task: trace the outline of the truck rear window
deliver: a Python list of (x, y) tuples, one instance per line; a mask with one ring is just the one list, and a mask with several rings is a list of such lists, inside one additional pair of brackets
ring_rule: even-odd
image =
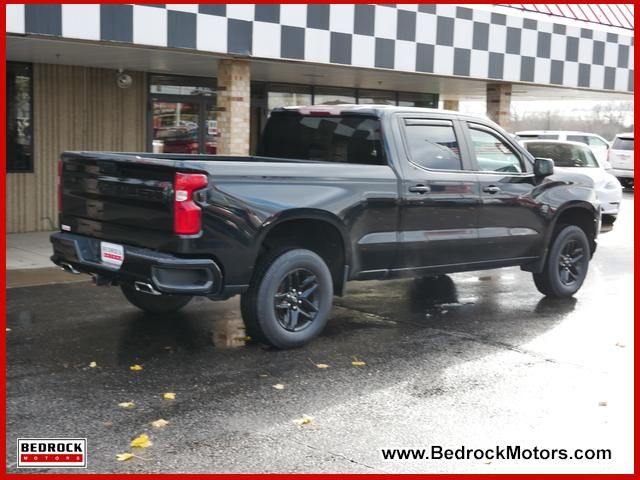
[(633, 138), (616, 137), (613, 143), (611, 148), (617, 150), (627, 150), (634, 151), (634, 142)]
[(285, 113), (273, 113), (266, 125), (258, 154), (270, 157), (372, 165), (386, 165), (381, 139), (380, 123), (378, 119), (359, 115), (327, 116), (310, 116), (287, 112)]

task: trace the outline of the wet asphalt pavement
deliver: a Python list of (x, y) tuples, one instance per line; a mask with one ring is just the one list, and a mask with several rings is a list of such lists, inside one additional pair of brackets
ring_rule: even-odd
[[(220, 304), (197, 298), (181, 312), (168, 318), (145, 316), (126, 302), (117, 288), (98, 288), (86, 282), (14, 288), (7, 291), (7, 441), (9, 471), (16, 471), (15, 442), (17, 437), (87, 437), (89, 472), (479, 472), (632, 472), (633, 456), (633, 196), (627, 192), (619, 219), (612, 231), (602, 235), (586, 283), (573, 300), (553, 301), (540, 297), (529, 275), (516, 268), (450, 275), (436, 281), (414, 280), (350, 283), (346, 297), (336, 299), (332, 317), (324, 334), (310, 345), (293, 351), (278, 351), (251, 342), (245, 344), (237, 297)], [(467, 460), (383, 460), (380, 448), (427, 448), (431, 446), (481, 448), (519, 444), (522, 448), (612, 449), (611, 461)], [(146, 431), (154, 444), (147, 449), (130, 449), (129, 441)], [(116, 453), (133, 452), (139, 457), (118, 463)], [(152, 428), (150, 422), (162, 418), (170, 423), (162, 429)], [(301, 427), (293, 421), (307, 414), (314, 419)], [(135, 401), (133, 409), (118, 408), (118, 402)], [(163, 400), (162, 392), (176, 392), (176, 400)], [(143, 365), (143, 371), (129, 371), (132, 364)], [(351, 365), (354, 360), (366, 362), (361, 366)]]

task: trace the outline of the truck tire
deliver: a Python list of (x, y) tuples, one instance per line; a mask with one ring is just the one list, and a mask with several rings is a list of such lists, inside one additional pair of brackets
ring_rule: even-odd
[(133, 286), (122, 284), (121, 289), (124, 295), (129, 302), (136, 307), (146, 312), (158, 314), (165, 313), (169, 313), (177, 311), (189, 303), (193, 296), (181, 295), (171, 295), (167, 294), (159, 295), (154, 295), (138, 291)]
[(621, 184), (624, 189), (633, 189), (634, 185), (634, 179), (632, 178), (618, 178)]
[(327, 323), (333, 300), (333, 284), (331, 274), (326, 264), (320, 256), (310, 250), (293, 248), (295, 249), (282, 249), (266, 256), (258, 265), (249, 289), (241, 296), (241, 310), (247, 334), (255, 339), (263, 341), (279, 349), (286, 349), (299, 347), (309, 342), (322, 332)]
[(568, 225), (560, 228), (554, 239), (546, 259), (544, 270), (540, 273), (533, 273), (534, 284), (541, 293), (552, 298), (565, 298), (570, 297), (580, 289), (586, 277), (591, 256), (588, 238), (582, 229), (574, 225)]

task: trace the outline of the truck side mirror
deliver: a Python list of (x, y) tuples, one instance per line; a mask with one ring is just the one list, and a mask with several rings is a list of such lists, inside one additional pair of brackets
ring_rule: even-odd
[(552, 175), (554, 172), (554, 160), (547, 158), (535, 158), (534, 165), (534, 175), (537, 177), (546, 177)]

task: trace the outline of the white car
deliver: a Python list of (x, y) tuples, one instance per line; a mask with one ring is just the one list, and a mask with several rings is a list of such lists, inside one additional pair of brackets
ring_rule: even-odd
[(592, 150), (596, 157), (601, 168), (608, 169), (610, 168), (607, 162), (607, 157), (610, 145), (604, 138), (596, 134), (576, 131), (529, 130), (515, 133), (519, 140), (523, 141), (536, 139), (541, 140), (554, 140), (576, 142), (588, 145)]
[(617, 134), (613, 141), (609, 154), (608, 160), (611, 166), (611, 173), (616, 176), (624, 187), (632, 188), (634, 184), (634, 132), (626, 133)]
[(526, 149), (535, 157), (548, 158), (554, 159), (555, 167), (559, 170), (577, 172), (589, 176), (593, 181), (597, 196), (601, 204), (603, 223), (613, 223), (618, 215), (622, 197), (622, 186), (615, 176), (599, 167), (598, 163), (591, 149), (583, 143), (551, 140), (531, 140), (521, 142)]

